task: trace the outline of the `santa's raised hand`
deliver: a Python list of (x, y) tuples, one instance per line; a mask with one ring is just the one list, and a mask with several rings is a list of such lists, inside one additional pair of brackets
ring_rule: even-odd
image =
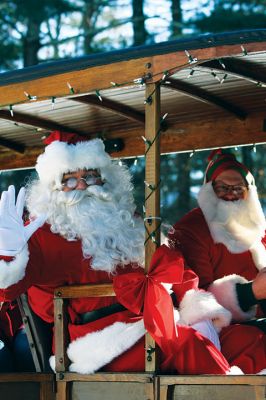
[(22, 216), (25, 202), (25, 188), (21, 188), (16, 199), (15, 194), (15, 188), (12, 184), (7, 191), (2, 192), (0, 203), (0, 255), (5, 256), (16, 256), (23, 248), (31, 236), (45, 221), (46, 215), (40, 216), (26, 226), (24, 225)]

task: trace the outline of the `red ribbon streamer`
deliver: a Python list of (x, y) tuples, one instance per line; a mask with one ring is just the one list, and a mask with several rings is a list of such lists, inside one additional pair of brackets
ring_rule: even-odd
[(177, 339), (177, 331), (174, 319), (172, 298), (161, 283), (177, 284), (182, 282), (184, 270), (184, 260), (180, 253), (175, 250), (170, 249), (166, 246), (162, 244), (155, 252), (152, 258), (149, 270), (147, 274), (141, 271), (138, 271), (115, 276), (113, 282), (115, 291), (118, 301), (135, 314), (139, 314), (143, 312), (144, 326), (159, 346), (165, 351), (170, 351), (171, 343)]

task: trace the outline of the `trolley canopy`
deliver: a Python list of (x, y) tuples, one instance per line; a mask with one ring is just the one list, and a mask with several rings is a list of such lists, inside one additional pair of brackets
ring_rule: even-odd
[(53, 131), (75, 132), (90, 138), (101, 137), (106, 140), (107, 150), (117, 157), (126, 157), (142, 155), (145, 150), (145, 104), (151, 100), (145, 97), (145, 85), (157, 82), (160, 88), (161, 114), (162, 119), (161, 132), (161, 153), (188, 151), (209, 148), (266, 142), (266, 29), (234, 32), (212, 35), (203, 35), (191, 38), (103, 53), (77, 58), (45, 63), (31, 67), (0, 74), (0, 169), (7, 169), (31, 167), (35, 164), (36, 158), (43, 150), (43, 138)]

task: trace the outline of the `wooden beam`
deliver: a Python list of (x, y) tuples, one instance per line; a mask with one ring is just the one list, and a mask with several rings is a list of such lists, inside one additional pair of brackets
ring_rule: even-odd
[(14, 112), (14, 113), (13, 117), (8, 110), (0, 110), (0, 119), (2, 119), (24, 124), (38, 128), (40, 128), (51, 131), (56, 130), (64, 131), (65, 132), (76, 133), (84, 136), (84, 132), (79, 131), (74, 128), (70, 128), (67, 126), (48, 120), (28, 114), (26, 114), (19, 112)]
[[(72, 86), (76, 94), (83, 94), (106, 88), (110, 89), (113, 81), (119, 85), (125, 85), (134, 84), (134, 79), (146, 76), (149, 72), (151, 75), (149, 82), (160, 80), (166, 70), (173, 74), (174, 72), (189, 66), (188, 59), (184, 51), (174, 51), (153, 56), (143, 57), (120, 62), (116, 62), (106, 65), (89, 67), (85, 69), (51, 75), (47, 77), (29, 80), (14, 84), (5, 85), (0, 92), (0, 107), (11, 105), (9, 104), (27, 103), (31, 101), (24, 94), (25, 90), (32, 96), (37, 96), (38, 100), (50, 99), (53, 97), (71, 97), (74, 95), (69, 92), (68, 82)], [(198, 59), (198, 63), (220, 57), (234, 56), (243, 54), (240, 44), (217, 46), (200, 49), (191, 50), (192, 55)], [(265, 51), (265, 42), (243, 43), (248, 53), (259, 51)]]
[[(161, 152), (166, 153), (196, 150), (207, 148), (215, 148), (223, 146), (236, 146), (242, 144), (266, 143), (266, 132), (264, 128), (265, 113), (255, 113), (248, 116), (244, 122), (231, 117), (225, 118), (221, 120), (207, 120), (194, 121), (183, 123), (178, 123), (174, 125), (170, 125), (167, 131), (161, 133)], [(144, 128), (140, 128), (118, 133), (117, 131), (108, 133), (108, 138), (114, 138), (118, 136), (122, 138), (125, 144), (124, 150), (110, 155), (118, 158), (139, 156), (144, 154), (145, 148), (144, 142), (142, 138), (145, 134)], [(0, 170), (34, 167), (38, 156), (43, 152), (44, 146), (26, 149), (24, 155), (16, 153), (4, 151), (0, 153)]]
[(247, 114), (244, 110), (234, 104), (230, 103), (219, 97), (210, 93), (207, 91), (190, 83), (186, 82), (176, 79), (171, 78), (167, 78), (167, 83), (163, 83), (164, 86), (173, 90), (175, 90), (195, 99), (202, 101), (211, 105), (216, 106), (233, 115), (242, 121), (246, 118)]
[(103, 101), (99, 100), (98, 96), (94, 95), (88, 95), (84, 96), (72, 97), (71, 100), (86, 104), (92, 105), (98, 108), (104, 109), (115, 113), (125, 117), (134, 121), (136, 121), (144, 125), (145, 123), (145, 115), (141, 112), (138, 111), (131, 107), (127, 106), (123, 104), (109, 99), (101, 95), (102, 100)]
[(22, 154), (25, 152), (25, 146), (17, 142), (0, 137), (0, 146), (4, 147), (8, 149), (16, 152)]
[[(260, 85), (266, 85), (266, 68), (262, 64), (258, 65), (244, 58), (234, 58), (226, 57), (220, 59), (220, 63), (217, 59), (215, 60), (207, 61), (197, 66), (197, 68), (204, 70), (209, 70), (231, 75), (251, 82)], [(221, 65), (223, 64), (225, 68)]]

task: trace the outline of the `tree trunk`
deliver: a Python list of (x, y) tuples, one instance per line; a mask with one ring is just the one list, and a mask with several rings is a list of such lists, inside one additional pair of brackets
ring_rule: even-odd
[(38, 52), (41, 46), (40, 41), (40, 23), (35, 21), (29, 20), (26, 35), (23, 40), (23, 57), (24, 67), (25, 67), (38, 64), (39, 61), (38, 56)]
[(84, 47), (83, 45), (84, 50), (84, 54), (88, 54), (92, 53), (93, 50), (91, 44), (92, 42), (94, 29), (93, 28), (93, 18), (94, 14), (97, 9), (97, 5), (94, 0), (90, 0), (88, 1), (86, 0), (84, 6), (84, 11), (82, 17), (82, 24), (81, 24), (84, 34)]
[(132, 0), (133, 16), (133, 42), (134, 46), (140, 45), (145, 43), (147, 39), (148, 35), (145, 26), (145, 18), (143, 10), (144, 4), (144, 0)]
[(171, 36), (172, 38), (179, 37), (181, 34), (182, 36), (182, 17), (181, 0), (172, 0), (171, 6), (172, 22), (170, 28), (171, 32)]
[(177, 174), (178, 178), (176, 184), (176, 190), (178, 193), (176, 215), (179, 218), (183, 216), (190, 208), (190, 167), (191, 161), (190, 154), (186, 153), (182, 154), (178, 154), (176, 161), (177, 170)]

